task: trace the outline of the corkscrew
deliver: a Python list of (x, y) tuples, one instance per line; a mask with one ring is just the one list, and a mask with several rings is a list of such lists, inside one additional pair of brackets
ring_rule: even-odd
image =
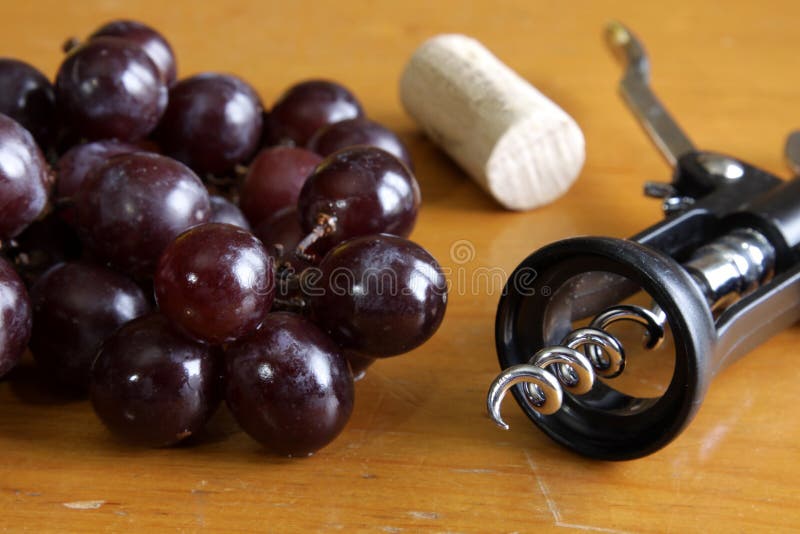
[[(490, 386), (486, 402), (490, 416), (500, 427), (509, 428), (500, 415), (501, 402), (509, 390), (528, 417), (553, 440), (585, 456), (613, 460), (634, 459), (657, 451), (679, 435), (696, 414), (714, 375), (800, 317), (800, 177), (784, 181), (739, 159), (723, 154), (697, 149), (649, 88), (650, 64), (643, 45), (624, 25), (615, 22), (607, 27), (607, 40), (626, 66), (620, 86), (622, 96), (674, 170), (672, 183), (646, 183), (645, 195), (661, 198), (665, 219), (627, 240), (602, 237), (578, 237), (553, 243), (531, 254), (510, 274), (496, 316), (496, 346), (502, 371)], [(796, 175), (800, 169), (800, 132), (793, 133), (786, 143), (786, 154)]]

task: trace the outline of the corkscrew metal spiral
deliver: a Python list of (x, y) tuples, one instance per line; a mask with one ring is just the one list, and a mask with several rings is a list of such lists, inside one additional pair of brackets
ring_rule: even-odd
[(576, 395), (584, 394), (592, 389), (596, 375), (608, 378), (618, 377), (625, 369), (625, 351), (620, 341), (606, 330), (611, 324), (624, 320), (633, 321), (647, 328), (643, 343), (646, 349), (656, 349), (664, 340), (664, 315), (656, 305), (655, 311), (636, 305), (618, 305), (609, 308), (595, 317), (587, 327), (575, 329), (565, 337), (561, 344), (542, 348), (531, 357), (529, 363), (509, 367), (496, 377), (489, 389), (487, 397), (487, 410), (497, 425), (505, 429), (510, 428), (501, 417), (500, 408), (504, 397), (511, 387), (522, 382), (526, 401), (533, 410), (544, 415), (552, 414), (561, 408), (564, 388)]

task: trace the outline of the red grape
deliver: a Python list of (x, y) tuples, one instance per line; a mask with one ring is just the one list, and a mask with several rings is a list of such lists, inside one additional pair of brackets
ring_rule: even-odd
[(140, 152), (118, 156), (110, 160), (84, 181), (75, 203), (78, 226), (88, 246), (103, 259), (129, 274), (145, 277), (150, 274), (164, 248), (182, 232), (192, 226), (206, 222), (211, 214), (207, 191), (197, 176), (183, 164), (161, 155)]
[(14, 240), (16, 246), (10, 247), (7, 253), (13, 260), (14, 265), (27, 284), (32, 284), (38, 277), (55, 264), (80, 258), (83, 252), (80, 239), (76, 231), (72, 226), (65, 224), (55, 212), (51, 212), (43, 218), (33, 222), (20, 234)]
[(353, 350), (345, 349), (343, 353), (349, 364), (355, 381), (361, 380), (366, 374), (366, 370), (375, 362), (375, 358), (370, 356), (366, 356)]
[(250, 232), (250, 225), (242, 212), (237, 206), (222, 196), (216, 195), (210, 195), (210, 200), (211, 216), (208, 222), (224, 223), (239, 227)]
[(258, 96), (251, 86), (235, 76), (211, 73), (205, 73), (181, 80), (170, 89), (169, 104), (155, 136), (157, 141), (166, 154), (185, 163), (200, 174), (220, 174), (230, 171), (235, 165), (248, 159), (258, 147), (262, 128), (262, 105)]
[(176, 80), (176, 63), (174, 53), (168, 41), (158, 32), (152, 28), (140, 22), (129, 20), (115, 20), (104, 25), (93, 33), (89, 39), (94, 39), (98, 37), (116, 37), (131, 41), (140, 46), (153, 62), (159, 72), (161, 78), (167, 86), (171, 86)]
[(131, 442), (154, 447), (160, 447), (172, 445), (200, 431), (218, 406), (221, 397), (220, 376), (221, 367), (211, 346), (189, 340), (177, 333), (165, 318), (158, 314), (151, 314), (134, 320), (124, 325), (103, 343), (91, 369), (90, 398), (96, 414), (113, 433)]
[(41, 276), (31, 289), (30, 297), (33, 308), (33, 330), (30, 342), (30, 348), (37, 362), (49, 376), (62, 384), (83, 389), (88, 387), (91, 365), (102, 342), (123, 324), (147, 312), (150, 307), (142, 291), (132, 280), (107, 268), (82, 262), (59, 264)]
[(305, 146), (313, 134), (321, 127), (340, 121), (363, 116), (363, 110), (359, 102), (349, 90), (335, 82), (323, 80), (309, 80), (295, 85), (288, 89), (273, 106), (269, 116), (271, 141), (275, 144), (289, 140), (300, 146)]
[(55, 88), (58, 107), (65, 117), (70, 127), (89, 139), (115, 138), (125, 141), (134, 141), (145, 137), (156, 127), (167, 105), (167, 89), (156, 67), (144, 50), (134, 43), (123, 39), (108, 37), (98, 37), (71, 50), (58, 71)]
[(6, 58), (0, 58), (0, 112), (8, 116), (18, 122), (32, 134), (42, 149), (46, 149), (54, 137), (56, 126), (56, 109), (54, 89), (48, 78), (35, 68), (19, 60)]
[(343, 243), (328, 253), (320, 264), (321, 276), (317, 293), (309, 298), (312, 317), (340, 346), (376, 357), (392, 356), (408, 352), (425, 342), (439, 328), (446, 309), (447, 295), (445, 278), (440, 266), (428, 252), (411, 241), (391, 235), (375, 235), (354, 239)]
[(322, 128), (315, 133), (308, 143), (308, 148), (324, 157), (344, 148), (359, 145), (373, 146), (387, 151), (405, 163), (413, 171), (413, 165), (409, 151), (396, 134), (389, 129), (373, 121), (363, 118), (357, 118), (337, 122)]
[(277, 453), (292, 456), (308, 456), (331, 442), (341, 431), (351, 415), (354, 399), (353, 379), (347, 362), (338, 348), (320, 329), (302, 316), (283, 312), (269, 314), (262, 328), (252, 336), (226, 347), (225, 397), (229, 408), (241, 427), (252, 437)]
[(296, 205), (299, 194), (307, 178), (322, 160), (317, 154), (301, 148), (282, 146), (262, 150), (250, 165), (240, 190), (240, 205), (246, 217), (255, 226), (285, 207)]
[(0, 378), (7, 374), (18, 362), (23, 355), (31, 333), (32, 322), (30, 301), (23, 282), (14, 270), (10, 263), (0, 257), (0, 293), (4, 296), (0, 301)]
[(194, 338), (214, 344), (229, 343), (256, 329), (269, 311), (274, 297), (273, 262), (260, 241), (248, 232), (232, 225), (211, 223), (195, 227), (182, 234), (167, 247), (160, 259), (154, 278), (155, 295), (162, 313), (181, 329)]
[(46, 206), (49, 190), (52, 184), (52, 175), (41, 151), (30, 133), (15, 121), (7, 116), (0, 114), (0, 239), (15, 237), (40, 215)]
[(329, 156), (321, 163), (306, 181), (299, 196), (298, 209), (304, 231), (310, 232), (321, 229), (320, 220), (325, 221), (324, 235), (313, 243), (310, 251), (317, 255), (322, 255), (336, 244), (354, 237), (379, 233), (386, 233), (405, 237), (410, 234), (415, 223), (420, 203), (420, 192), (415, 178), (404, 164), (387, 152), (374, 147), (357, 146), (344, 149)]
[[(56, 165), (57, 172), (56, 191), (56, 198), (62, 201), (73, 200), (87, 176), (105, 163), (112, 157), (123, 154), (141, 151), (139, 146), (129, 143), (125, 143), (114, 140), (103, 140), (74, 146), (62, 155)], [(59, 212), (64, 221), (74, 223), (74, 208), (65, 204)]]

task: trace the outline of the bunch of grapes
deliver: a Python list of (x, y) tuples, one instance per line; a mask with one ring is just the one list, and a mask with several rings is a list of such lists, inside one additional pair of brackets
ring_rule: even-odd
[(332, 81), (309, 80), (290, 87), (267, 112), (255, 90), (240, 77), (209, 72), (178, 80), (173, 50), (161, 34), (139, 22), (117, 20), (101, 27), (82, 43), (71, 39), (53, 84), (33, 67), (13, 59), (0, 60), (0, 291), (0, 377), (9, 372), (29, 346), (39, 370), (55, 383), (88, 394), (98, 416), (111, 431), (131, 441), (152, 446), (170, 446), (200, 431), (223, 399), (244, 431), (281, 455), (309, 455), (333, 440), (347, 423), (354, 403), (354, 382), (375, 359), (403, 354), (423, 344), (440, 326), (447, 302), (445, 279), (437, 261), (409, 239), (421, 203), (408, 151), (393, 132), (367, 118), (352, 92)]

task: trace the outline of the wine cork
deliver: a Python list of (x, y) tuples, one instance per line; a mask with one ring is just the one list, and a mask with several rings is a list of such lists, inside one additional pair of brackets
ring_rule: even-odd
[(442, 148), (480, 185), (504, 207), (513, 210), (528, 210), (551, 202), (563, 195), (577, 178), (585, 160), (584, 137), (577, 123), (564, 111), (496, 57), (475, 39), (463, 35), (448, 34), (437, 36), (423, 43), (412, 56), (401, 77), (400, 86), (401, 101), (409, 114), (434, 142)]

